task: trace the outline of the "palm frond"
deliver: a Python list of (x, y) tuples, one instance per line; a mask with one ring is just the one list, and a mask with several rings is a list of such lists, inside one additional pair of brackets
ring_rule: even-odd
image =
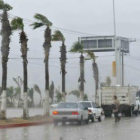
[(42, 23), (35, 22), (29, 26), (33, 26), (33, 29), (39, 28), (45, 25)]
[(5, 1), (1, 0), (0, 1), (0, 9), (4, 9), (8, 11), (11, 10), (12, 10), (12, 6), (11, 6), (8, 4), (3, 2)]
[(10, 4), (5, 3), (4, 6), (4, 8), (8, 11), (12, 10), (13, 9), (12, 6), (8, 5)]
[(19, 17), (15, 18), (11, 21), (11, 26), (12, 30), (23, 30), (24, 28), (23, 19)]
[(86, 51), (87, 55), (88, 60), (89, 59), (93, 59), (95, 61), (96, 60), (96, 56), (95, 56), (94, 52), (90, 51)]
[(41, 14), (38, 14), (38, 13), (34, 15), (35, 20), (36, 19), (45, 25), (50, 26), (52, 26), (52, 22), (49, 21), (48, 18)]
[(38, 85), (36, 83), (34, 86), (35, 91), (39, 93), (40, 95), (41, 93), (41, 91)]
[(80, 97), (80, 93), (79, 90), (74, 90), (70, 92), (69, 95), (73, 95), (77, 97), (78, 99)]
[(2, 0), (0, 0), (0, 9), (3, 9), (4, 7), (4, 1)]
[(58, 30), (56, 30), (52, 36), (52, 41), (65, 41), (65, 39), (62, 33)]
[(82, 53), (83, 51), (83, 45), (79, 42), (78, 41), (74, 43), (71, 48), (69, 52), (76, 53)]

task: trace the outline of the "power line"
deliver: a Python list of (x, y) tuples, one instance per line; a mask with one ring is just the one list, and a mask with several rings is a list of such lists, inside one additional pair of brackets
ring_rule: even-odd
[[(100, 35), (88, 33), (77, 31), (67, 29), (59, 27), (53, 26), (52, 27), (52, 28), (57, 29), (58, 29), (69, 32), (79, 34), (91, 35), (96, 36), (94, 35), (98, 36)], [(23, 18), (22, 18), (27, 24), (31, 24), (32, 23), (36, 21), (34, 21), (29, 19)], [(12, 15), (14, 14), (9, 14), (11, 17), (10, 18), (18, 17), (19, 16)], [(12, 16), (13, 16), (14, 17), (12, 17)]]
[(136, 70), (140, 72), (140, 69), (134, 67), (124, 64), (125, 66)]

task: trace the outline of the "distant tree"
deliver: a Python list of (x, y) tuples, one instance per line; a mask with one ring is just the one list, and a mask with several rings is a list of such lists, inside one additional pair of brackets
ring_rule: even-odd
[(62, 42), (62, 46), (60, 48), (61, 57), (60, 58), (61, 66), (62, 80), (62, 87), (63, 101), (67, 100), (66, 99), (65, 85), (66, 83), (65, 82), (66, 68), (66, 58), (67, 60), (66, 55), (67, 51), (66, 50), (65, 39), (62, 33), (58, 30), (57, 31), (56, 30), (52, 36), (52, 41), (61, 41)]
[(42, 107), (42, 96), (41, 91), (38, 85), (36, 84), (34, 85), (34, 89), (38, 94), (39, 92), (40, 98), (39, 108), (40, 107)]
[(28, 91), (28, 95), (31, 100), (31, 102), (29, 102), (29, 107), (34, 107), (34, 89), (33, 88), (29, 88)]
[(1, 79), (2, 83), (2, 93), (0, 112), (0, 119), (5, 120), (6, 118), (6, 113), (7, 105), (6, 100), (7, 102), (6, 98), (7, 94), (6, 95), (7, 91), (6, 93), (7, 87), (7, 68), (8, 60), (10, 49), (10, 45), (12, 32), (10, 24), (8, 17), (8, 11), (12, 9), (12, 7), (8, 4), (6, 3), (2, 0), (0, 0), (0, 9), (2, 12), (0, 17), (1, 23), (1, 29), (0, 33), (2, 37), (1, 42), (1, 55), (2, 71), (2, 75)]
[(87, 51), (87, 54), (89, 58), (93, 61), (92, 66), (93, 71), (93, 75), (95, 82), (95, 88), (96, 94), (97, 96), (97, 92), (99, 85), (99, 73), (98, 66), (96, 62), (96, 58), (95, 54), (91, 51)]
[(87, 94), (84, 94), (83, 99), (84, 101), (88, 101), (88, 97)]
[(78, 90), (74, 90), (70, 92), (69, 95), (73, 95), (77, 97), (78, 101), (80, 97), (80, 91)]
[(83, 49), (83, 45), (79, 42), (75, 42), (72, 46), (70, 50), (71, 53), (80, 53), (81, 54), (80, 57), (80, 76), (78, 80), (79, 83), (80, 81), (80, 100), (83, 100), (84, 92), (84, 85), (85, 81), (84, 74), (84, 57), (83, 53), (84, 53)]
[(19, 76), (16, 78), (13, 77), (14, 82), (17, 84), (18, 88), (16, 90), (16, 95), (13, 97), (17, 98), (15, 99), (18, 100), (18, 106), (19, 106), (23, 103), (21, 97), (21, 89), (23, 82), (22, 78)]
[(52, 104), (53, 103), (54, 97), (54, 90), (55, 86), (54, 88), (54, 82), (52, 80), (52, 82), (49, 89), (49, 95), (51, 99)]
[(7, 106), (9, 107), (13, 107), (13, 102), (12, 101), (14, 90), (15, 89), (11, 86), (12, 87), (7, 87)]
[(106, 85), (109, 86), (111, 85), (111, 79), (108, 75), (108, 77), (106, 77)]
[(21, 56), (23, 60), (23, 85), (24, 83), (23, 90), (24, 95), (23, 102), (23, 117), (24, 119), (28, 119), (29, 118), (28, 103), (28, 92), (27, 94), (28, 90), (28, 74), (27, 67), (28, 63), (27, 56), (28, 49), (27, 44), (28, 40), (27, 35), (25, 32), (25, 28), (23, 27), (25, 27), (23, 21), (23, 19), (19, 17), (14, 18), (11, 22), (12, 30), (15, 31), (20, 31), (19, 38), (19, 42), (21, 45), (20, 50), (22, 54)]
[(61, 102), (63, 98), (63, 94), (58, 90), (56, 88), (56, 95), (57, 103)]
[(51, 45), (51, 28), (49, 28), (53, 25), (52, 24), (48, 19), (48, 18), (43, 15), (36, 13), (38, 14), (35, 14), (34, 18), (38, 21), (33, 23), (33, 24), (30, 25), (33, 26), (33, 29), (42, 28), (40, 27), (45, 27), (44, 38), (44, 42), (43, 46), (45, 59), (44, 58), (45, 68), (45, 93), (46, 91), (45, 98), (45, 107), (44, 105), (46, 112), (44, 115), (47, 116), (45, 115), (49, 116), (49, 57)]

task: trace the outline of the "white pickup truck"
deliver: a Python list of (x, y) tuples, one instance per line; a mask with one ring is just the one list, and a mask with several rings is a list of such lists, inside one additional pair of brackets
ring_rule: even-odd
[(89, 101), (78, 101), (83, 105), (84, 109), (87, 109), (89, 114), (89, 121), (90, 119), (93, 123), (95, 120), (96, 119), (98, 119), (99, 123), (101, 120), (101, 118), (103, 114), (104, 113), (102, 108), (98, 106), (97, 105), (95, 102)]

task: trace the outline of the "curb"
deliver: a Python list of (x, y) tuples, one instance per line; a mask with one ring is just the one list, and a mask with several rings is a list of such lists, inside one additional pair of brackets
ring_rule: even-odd
[(34, 126), (48, 124), (52, 124), (53, 122), (51, 119), (50, 121), (36, 122), (25, 123), (17, 124), (1, 125), (0, 124), (0, 129), (12, 128), (19, 127), (23, 127)]

